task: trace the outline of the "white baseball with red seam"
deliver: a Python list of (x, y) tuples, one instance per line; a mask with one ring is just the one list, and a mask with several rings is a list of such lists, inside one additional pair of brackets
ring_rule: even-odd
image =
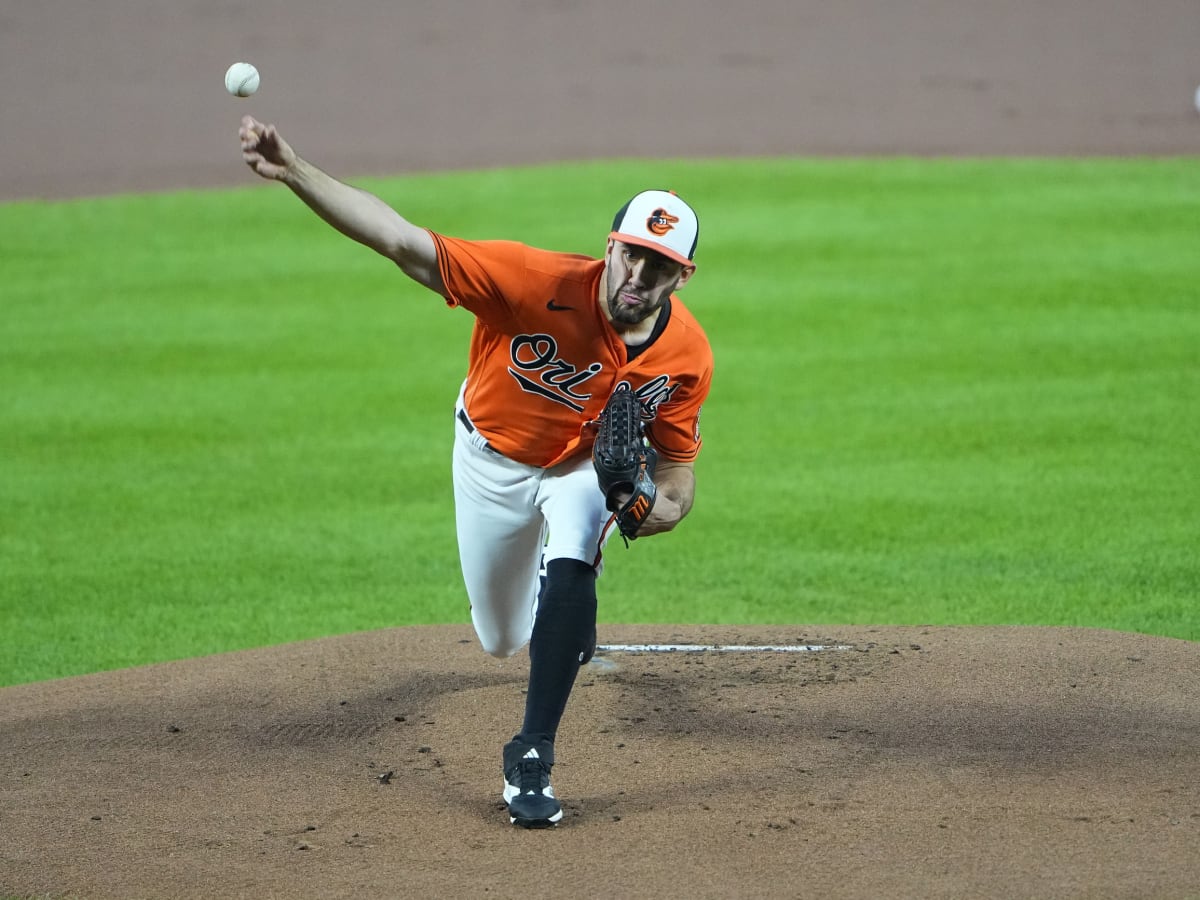
[(244, 62), (238, 62), (230, 66), (225, 75), (225, 87), (230, 94), (237, 97), (247, 97), (252, 95), (258, 90), (260, 83), (260, 74), (254, 65)]

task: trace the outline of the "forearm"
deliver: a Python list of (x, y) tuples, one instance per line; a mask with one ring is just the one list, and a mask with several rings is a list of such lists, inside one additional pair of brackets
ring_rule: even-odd
[(440, 282), (436, 266), (436, 256), (432, 241), (425, 230), (411, 224), (375, 195), (338, 180), (298, 156), (282, 180), (294, 193), (322, 219), (342, 234), (392, 260), (418, 282), (437, 290)]
[(393, 210), (372, 194), (339, 181), (301, 158), (297, 157), (282, 181), (321, 218), (344, 235), (390, 257), (406, 222)]
[(694, 501), (695, 489), (695, 476), (692, 464), (660, 461), (654, 478), (657, 491), (678, 507), (677, 522), (689, 513)]
[(260, 177), (283, 182), (321, 218), (341, 233), (392, 260), (411, 278), (439, 293), (444, 293), (434, 240), (429, 232), (410, 223), (378, 197), (339, 181), (298, 156), (274, 125), (267, 125), (249, 116), (243, 116), (239, 131), (243, 159)]
[[(691, 463), (675, 463), (660, 460), (654, 475), (656, 498), (649, 514), (637, 532), (639, 537), (669, 532), (687, 515), (692, 506), (695, 490), (695, 477)], [(621, 496), (622, 502), (628, 502), (629, 496)]]

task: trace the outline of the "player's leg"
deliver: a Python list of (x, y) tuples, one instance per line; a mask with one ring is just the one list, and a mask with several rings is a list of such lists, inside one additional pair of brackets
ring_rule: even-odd
[(599, 561), (599, 541), (608, 515), (589, 460), (583, 460), (547, 471), (542, 480), (537, 500), (550, 529), (545, 552), (545, 581), (537, 612), (530, 644), (530, 677), (523, 728), (519, 736), (524, 740), (553, 742), (578, 670), (594, 653), (597, 611), (596, 583)]
[(597, 607), (595, 585), (599, 563), (600, 539), (608, 517), (589, 458), (545, 472), (535, 501), (548, 523), (549, 536), (545, 549), (545, 577), (529, 647), (530, 669), (523, 728), (504, 748), (505, 797), (511, 822), (528, 827), (550, 827), (562, 819), (563, 811), (550, 783), (558, 727), (581, 665), (594, 650)]
[(473, 624), (484, 651), (498, 657), (509, 657), (523, 647), (532, 634), (537, 597), (538, 573), (546, 526), (534, 502), (543, 470), (513, 462), (474, 443), (461, 424), (457, 422), (453, 456), (453, 479), (460, 562), (470, 604)]

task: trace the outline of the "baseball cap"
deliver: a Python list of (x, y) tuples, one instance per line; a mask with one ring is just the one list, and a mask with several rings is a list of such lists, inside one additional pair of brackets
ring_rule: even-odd
[(617, 212), (610, 237), (615, 240), (652, 249), (685, 266), (691, 266), (698, 239), (698, 219), (693, 209), (672, 191), (648, 190), (639, 193), (632, 198)]

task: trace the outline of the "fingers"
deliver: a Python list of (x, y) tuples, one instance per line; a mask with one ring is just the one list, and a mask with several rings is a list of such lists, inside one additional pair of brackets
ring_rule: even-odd
[(248, 115), (242, 118), (239, 129), (239, 136), (243, 159), (256, 173), (265, 178), (285, 181), (296, 160), (295, 154), (287, 143), (279, 135), (274, 124), (265, 124)]
[(247, 115), (242, 118), (239, 130), (239, 136), (243, 151), (247, 150), (258, 145), (266, 129), (262, 123)]
[(243, 159), (250, 168), (263, 177), (274, 178), (278, 177), (277, 166), (272, 156), (272, 141), (274, 137), (274, 127), (265, 125), (251, 116), (247, 115), (242, 117), (238, 133), (240, 141)]

